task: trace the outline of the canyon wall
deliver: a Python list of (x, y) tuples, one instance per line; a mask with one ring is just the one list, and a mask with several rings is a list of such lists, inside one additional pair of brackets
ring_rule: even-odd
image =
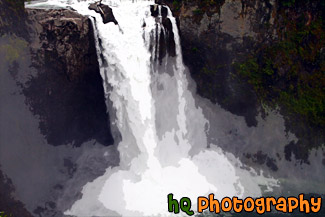
[(298, 0), (294, 1), (288, 0), (284, 1), (270, 0), (261, 1), (253, 0), (212, 0), (208, 1), (192, 0), (160, 0), (156, 2), (169, 5), (173, 12), (177, 16), (182, 42), (184, 61), (197, 85), (197, 93), (236, 115), (244, 116), (248, 126), (257, 126), (256, 118), (259, 112), (266, 116), (268, 110), (278, 110), (285, 117), (287, 130), (292, 132), (298, 137), (299, 141), (288, 144), (284, 147), (288, 161), (292, 153), (301, 161), (308, 162), (308, 154), (310, 149), (324, 145), (325, 113), (325, 92), (322, 88), (325, 84), (325, 41), (324, 20), (325, 2), (311, 0), (307, 1)]
[[(76, 171), (75, 164), (71, 162), (70, 158), (51, 150), (50, 146), (57, 147), (59, 151), (65, 147), (79, 147), (88, 142), (92, 142), (92, 147), (108, 146), (114, 143), (110, 130), (110, 121), (106, 109), (104, 91), (98, 65), (93, 29), (89, 19), (69, 10), (50, 10), (24, 9), (24, 1), (0, 0), (0, 100), (1, 104), (0, 115), (0, 206), (8, 216), (31, 216), (57, 209), (50, 202), (34, 210), (27, 209), (21, 198), (26, 197), (32, 202), (37, 197), (41, 197), (41, 194), (34, 193), (29, 196), (28, 189), (41, 190), (44, 183), (51, 185), (47, 177), (52, 176), (49, 180), (54, 180), (63, 175), (62, 169), (57, 172), (51, 171), (52, 165), (43, 171), (42, 168), (51, 161), (55, 165), (68, 168), (68, 178)], [(31, 186), (27, 183), (40, 183), (36, 180), (43, 180), (43, 184)], [(48, 191), (56, 191), (50, 186), (45, 188), (44, 195)], [(76, 155), (77, 149), (72, 148), (70, 156)], [(29, 177), (22, 177), (26, 170)], [(24, 184), (16, 184), (25, 178)], [(20, 168), (21, 164), (26, 165), (24, 169)], [(79, 183), (81, 188), (84, 183)], [(19, 161), (16, 156), (20, 156)], [(62, 162), (59, 158), (63, 158)]]

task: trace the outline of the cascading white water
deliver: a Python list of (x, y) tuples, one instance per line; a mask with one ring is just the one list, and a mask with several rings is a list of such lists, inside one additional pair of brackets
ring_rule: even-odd
[(101, 74), (103, 78), (107, 98), (111, 100), (117, 113), (115, 123), (122, 136), (122, 140), (118, 146), (121, 161), (119, 167), (108, 168), (105, 174), (83, 188), (83, 196), (65, 214), (80, 216), (114, 216), (118, 215), (127, 216), (168, 216), (167, 203), (167, 195), (172, 192), (175, 198), (188, 197), (192, 199), (194, 211), (197, 197), (215, 193), (217, 199), (227, 196), (260, 196), (262, 192), (260, 185), (266, 186), (269, 191), (276, 184), (276, 180), (259, 175), (252, 169), (241, 169), (242, 165), (239, 161), (229, 153), (225, 153), (214, 144), (207, 144), (207, 137), (206, 133), (209, 123), (205, 118), (200, 108), (196, 107), (194, 98), (188, 88), (188, 83), (182, 58), (179, 36), (175, 20), (169, 9), (167, 17), (171, 20), (174, 37), (176, 54), (175, 58), (167, 57), (164, 61), (165, 67), (153, 67), (156, 63), (152, 57), (157, 50), (149, 51), (151, 43), (159, 43), (152, 36), (160, 32), (161, 19), (155, 19), (150, 12), (150, 5), (154, 4), (153, 0), (133, 1), (126, 1), (112, 0), (102, 2), (112, 6), (115, 17), (119, 25), (112, 23), (104, 24), (100, 16), (93, 11), (88, 10), (89, 2), (67, 1), (49, 1), (45, 3), (65, 7), (69, 5), (82, 14), (95, 17), (94, 23), (96, 27), (96, 38), (100, 38), (101, 46), (97, 39), (97, 49)]

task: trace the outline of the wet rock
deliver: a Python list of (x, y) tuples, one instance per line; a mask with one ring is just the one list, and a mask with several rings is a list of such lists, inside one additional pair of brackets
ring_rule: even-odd
[(162, 23), (164, 27), (166, 35), (165, 34), (166, 41), (166, 47), (168, 55), (174, 57), (176, 56), (176, 45), (175, 43), (173, 29), (172, 24), (169, 18), (163, 17)]
[(164, 20), (166, 18), (168, 14), (168, 10), (166, 6), (161, 5), (157, 4), (153, 4), (155, 5), (150, 5), (151, 16), (156, 17), (157, 17), (159, 16), (159, 9), (161, 14), (160, 15)]
[(162, 0), (155, 0), (155, 3), (160, 5), (164, 2)]
[(151, 16), (156, 17), (158, 17), (159, 13), (159, 9), (157, 4), (153, 5), (150, 5)]
[(114, 16), (113, 11), (108, 5), (102, 4), (99, 2), (94, 3), (90, 4), (89, 9), (92, 10), (96, 11), (96, 12), (101, 14), (103, 21), (105, 24), (110, 22), (114, 22), (116, 26), (118, 23)]
[(166, 6), (161, 6), (161, 15), (163, 19), (166, 19), (168, 14), (168, 10)]
[(31, 38), (30, 48), (32, 59), (32, 67), (36, 69), (36, 75), (30, 76), (27, 72), (23, 75), (27, 77), (31, 77), (26, 85), (23, 83), (23, 93), (26, 97), (26, 101), (34, 115), (40, 116), (40, 128), (41, 132), (46, 138), (48, 143), (55, 146), (72, 143), (76, 146), (80, 146), (84, 142), (94, 139), (104, 145), (109, 145), (113, 143), (113, 139), (110, 131), (108, 115), (106, 111), (104, 91), (98, 65), (93, 29), (89, 19), (73, 11), (67, 10), (51, 10), (27, 9)]
[(156, 38), (160, 38), (159, 39), (158, 43), (154, 46), (156, 46), (156, 51), (159, 50), (159, 51), (160, 52), (155, 54), (155, 60), (157, 60), (158, 59), (161, 64), (164, 57), (165, 58), (167, 54), (172, 57), (176, 57), (176, 48), (172, 24), (170, 20), (167, 16), (168, 14), (168, 10), (166, 6), (156, 4), (150, 6), (151, 16), (155, 17), (156, 18), (156, 22), (161, 22), (162, 26), (160, 30), (160, 36), (156, 35)]
[[(27, 9), (29, 19), (34, 23), (33, 28), (37, 28), (35, 34), (39, 34), (39, 39), (32, 41), (32, 48), (38, 52), (37, 56), (58, 71), (64, 72), (70, 81), (78, 80), (80, 77), (80, 69), (84, 69), (90, 60), (87, 55), (90, 43), (88, 39), (88, 35), (90, 31), (91, 25), (89, 22), (88, 18), (82, 16), (75, 12), (68, 10), (51, 10), (47, 11), (36, 9)], [(36, 66), (45, 62), (36, 62)]]

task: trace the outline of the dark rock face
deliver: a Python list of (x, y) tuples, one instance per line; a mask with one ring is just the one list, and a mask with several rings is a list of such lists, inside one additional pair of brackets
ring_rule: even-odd
[[(156, 46), (156, 51), (158, 50), (160, 51), (155, 54), (155, 60), (159, 59), (160, 64), (161, 63), (163, 59), (167, 54), (172, 57), (176, 57), (176, 50), (173, 30), (172, 28), (172, 24), (170, 20), (167, 16), (168, 14), (168, 10), (165, 6), (159, 5), (155, 4), (157, 5), (152, 5), (150, 6), (151, 16), (155, 17), (157, 21), (157, 22), (161, 22), (163, 28), (161, 28), (159, 39), (159, 42), (153, 46)], [(161, 14), (159, 14), (159, 9), (161, 12)], [(154, 37), (158, 38), (158, 35)], [(157, 28), (159, 28), (158, 25)]]
[(96, 2), (98, 3), (94, 3), (90, 4), (89, 9), (92, 10), (96, 11), (96, 12), (101, 14), (103, 21), (105, 24), (110, 22), (114, 22), (115, 25), (119, 24), (118, 23), (114, 16), (112, 9), (107, 5)]
[(4, 35), (6, 33), (14, 34), (21, 37), (26, 37), (26, 30), (24, 22), (25, 18), (26, 20), (26, 15), (24, 9), (24, 0), (17, 0), (13, 1), (7, 0), (0, 0), (0, 36)]
[[(67, 210), (79, 196), (83, 185), (104, 173), (104, 169), (118, 163), (118, 154), (113, 147), (103, 147), (113, 144), (108, 115), (106, 109), (104, 91), (98, 63), (92, 26), (89, 19), (71, 11), (65, 10), (24, 10), (23, 5), (20, 11), (24, 19), (19, 18), (15, 12), (16, 8), (20, 8), (20, 1), (0, 1), (1, 6), (0, 31), (0, 148), (0, 211), (4, 211), (5, 215), (20, 216), (63, 216), (62, 211)], [(58, 198), (65, 194), (66, 190), (70, 192), (64, 197), (64, 209), (59, 205)], [(103, 150), (113, 150), (110, 156), (103, 157)], [(77, 161), (84, 157), (87, 163), (80, 165)], [(75, 179), (72, 188), (69, 183), (71, 179)], [(8, 17), (2, 17), (4, 11)]]
[(33, 10), (27, 10), (28, 17), (33, 27), (32, 31), (35, 37), (32, 43), (32, 51), (36, 57), (36, 53), (37, 51), (38, 62), (35, 58), (34, 66), (40, 67), (45, 65), (54, 70), (60, 72), (64, 72), (66, 75), (68, 80), (73, 81), (81, 80), (80, 75), (91, 65), (95, 65), (96, 61), (94, 57), (97, 54), (92, 46), (92, 42), (90, 41), (92, 29), (91, 25), (86, 17), (83, 17), (73, 11), (65, 10), (53, 10), (47, 11), (35, 9)]
[[(181, 1), (164, 0), (163, 3), (169, 5), (177, 19), (180, 31), (184, 61), (197, 85), (197, 93), (215, 103), (234, 114), (245, 117), (248, 126), (257, 126), (256, 118), (259, 112), (263, 110), (260, 102), (259, 93), (244, 79), (237, 74), (239, 63), (245, 62), (250, 57), (265, 47), (271, 47), (275, 41), (281, 41), (279, 33), (284, 31), (287, 21), (292, 25), (300, 22), (304, 25), (308, 25), (312, 22), (316, 23), (318, 14), (324, 12), (317, 6), (317, 1), (296, 1), (296, 6), (291, 10), (281, 7), (283, 1), (270, 0), (266, 1), (234, 1), (230, 0), (209, 2), (196, 0), (190, 1)], [(284, 149), (288, 161), (293, 153), (296, 158), (307, 162), (310, 148), (321, 146), (324, 142), (324, 130), (309, 126), (305, 121), (296, 122), (297, 118), (281, 110), (288, 131), (293, 132), (300, 141), (288, 144)], [(282, 74), (291, 70), (289, 64), (283, 64), (287, 66), (281, 68), (277, 73)], [(284, 58), (271, 60), (278, 64)], [(254, 56), (259, 61), (262, 56)], [(306, 35), (303, 43), (308, 40)], [(306, 68), (313, 68), (308, 64)], [(315, 53), (319, 52), (315, 49)]]
[(159, 13), (159, 9), (157, 3), (156, 5), (152, 5), (150, 6), (151, 16), (156, 17), (158, 17)]
[(168, 4), (172, 9), (177, 18), (180, 31), (184, 62), (190, 70), (192, 77), (197, 82), (197, 92), (202, 96), (209, 99), (214, 103), (217, 103), (227, 110), (237, 115), (244, 116), (249, 126), (255, 126), (257, 123), (255, 118), (258, 112), (257, 107), (258, 103), (255, 95), (248, 85), (237, 80), (232, 76), (235, 69), (233, 63), (251, 52), (253, 48), (254, 43), (253, 39), (265, 33), (263, 29), (259, 29), (259, 31), (253, 31), (253, 25), (260, 14), (269, 14), (273, 12), (261, 4), (258, 7), (260, 12), (252, 10), (244, 14), (241, 1), (225, 1), (221, 5), (217, 4), (209, 6), (202, 5), (200, 1), (183, 1), (178, 5), (168, 0), (163, 2)]
[(110, 132), (108, 116), (106, 110), (104, 92), (98, 66), (97, 58), (94, 41), (92, 26), (89, 19), (69, 10), (27, 10), (30, 24), (31, 40), (32, 66), (37, 69), (38, 73), (23, 86), (23, 93), (27, 97), (26, 101), (30, 106), (34, 114), (41, 117), (40, 127), (41, 131), (46, 137), (49, 144), (56, 145), (68, 144), (72, 142), (77, 146), (91, 139), (95, 139), (103, 145), (109, 145), (114, 143)]
[[(26, 16), (24, 9), (24, 0), (11, 1), (5, 0), (0, 0), (0, 45), (0, 61), (1, 65), (0, 69), (0, 73), (9, 73), (6, 71), (7, 65), (6, 67), (3, 61), (12, 62), (11, 69), (18, 67), (15, 63), (16, 55), (8, 55), (9, 51), (12, 51), (13, 53), (17, 53), (23, 49), (27, 43), (26, 40), (28, 40), (29, 36), (26, 32), (26, 26), (24, 20)], [(5, 175), (2, 171), (1, 164), (0, 167), (0, 210), (1, 216), (20, 216), (33, 217), (27, 210), (24, 204), (15, 198), (14, 192), (15, 188), (10, 178)], [(2, 121), (3, 111), (2, 106), (5, 100), (0, 97), (0, 121)], [(2, 44), (3, 38), (7, 38), (4, 41), (11, 39), (9, 44)], [(3, 150), (2, 147), (5, 145), (1, 140), (0, 145), (0, 149)], [(17, 44), (14, 48), (10, 44)], [(7, 54), (4, 59), (3, 52)], [(0, 85), (5, 85), (2, 81)], [(1, 153), (1, 159), (3, 154)], [(16, 39), (19, 37), (18, 41)]]

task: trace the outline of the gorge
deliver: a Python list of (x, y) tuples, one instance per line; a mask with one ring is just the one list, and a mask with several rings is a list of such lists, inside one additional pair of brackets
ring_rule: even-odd
[[(14, 198), (21, 203), (16, 206), (35, 216), (62, 216), (63, 214), (77, 216), (143, 216), (168, 215), (165, 202), (168, 194), (172, 192), (178, 197), (187, 196), (193, 199), (214, 192), (220, 200), (223, 196), (256, 197), (269, 194), (284, 195), (303, 193), (324, 194), (324, 150), (321, 145), (307, 149), (307, 158), (296, 154), (306, 151), (285, 152), (286, 144), (295, 147), (299, 140), (285, 125), (285, 121), (278, 111), (270, 109), (261, 112), (250, 92), (242, 92), (246, 87), (230, 82), (228, 78), (220, 79), (220, 85), (235, 85), (223, 89), (222, 98), (231, 93), (236, 93), (232, 101), (249, 100), (235, 105), (218, 103), (218, 92), (213, 100), (209, 91), (203, 91), (205, 84), (194, 74), (201, 70), (191, 56), (184, 56), (189, 69), (183, 63), (183, 52), (188, 55), (190, 49), (195, 54), (194, 58), (199, 58), (202, 48), (209, 54), (209, 45), (194, 47), (188, 45), (189, 36), (183, 41), (186, 29), (182, 23), (188, 19), (183, 4), (179, 17), (180, 35), (177, 26), (177, 20), (167, 6), (156, 5), (154, 1), (102, 1), (111, 7), (117, 22), (103, 23), (101, 15), (88, 9), (89, 1), (51, 1), (26, 2), (26, 24), (8, 26), (2, 34), (1, 45), (2, 64), (7, 67), (1, 75), (1, 102), (7, 102), (8, 109), (2, 106), (1, 121), (1, 144), (11, 142), (11, 146), (1, 146), (1, 169), (15, 190)], [(220, 9), (229, 11), (222, 16), (236, 13), (237, 2), (228, 1)], [(226, 29), (229, 34), (253, 34), (250, 29)], [(225, 57), (221, 54), (207, 59), (208, 64)], [(213, 28), (207, 25), (204, 14), (199, 28)], [(209, 22), (218, 23), (214, 14)], [(225, 28), (230, 28), (231, 24), (227, 24), (224, 17)], [(28, 177), (28, 181), (22, 182), (22, 177)], [(25, 35), (23, 29), (30, 33)], [(17, 108), (16, 112), (9, 108)], [(174, 8), (175, 14), (180, 13)]]

